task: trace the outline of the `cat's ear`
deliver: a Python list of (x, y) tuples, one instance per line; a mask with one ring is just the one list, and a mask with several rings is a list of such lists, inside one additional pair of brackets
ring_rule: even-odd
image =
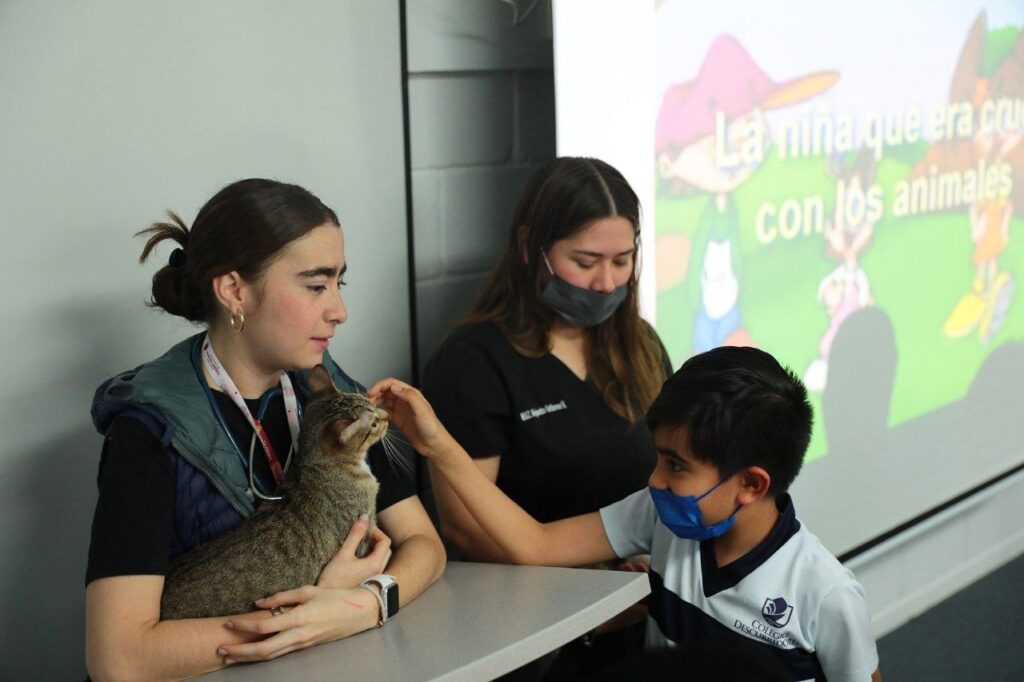
[(361, 425), (359, 420), (339, 420), (331, 425), (337, 440), (341, 446), (345, 446), (352, 437), (360, 431)]
[(311, 393), (317, 393), (325, 391), (338, 392), (334, 385), (328, 372), (322, 364), (318, 364), (310, 371), (308, 379), (308, 385)]

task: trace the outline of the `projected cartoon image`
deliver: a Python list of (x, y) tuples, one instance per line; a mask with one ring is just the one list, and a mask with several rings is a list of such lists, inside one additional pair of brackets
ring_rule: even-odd
[(826, 387), (828, 359), (832, 344), (841, 326), (850, 314), (873, 303), (868, 276), (859, 264), (860, 256), (869, 244), (878, 215), (878, 209), (869, 205), (866, 190), (874, 185), (876, 164), (871, 151), (863, 148), (851, 162), (845, 162), (842, 157), (829, 161), (830, 176), (837, 182), (836, 202), (840, 209), (835, 212), (835, 218), (826, 219), (824, 233), (828, 255), (840, 264), (821, 279), (816, 296), (828, 311), (829, 325), (818, 344), (819, 355), (807, 369), (803, 378), (807, 388), (812, 391), (821, 391)]
[[(925, 2), (875, 5), (853, 24), (862, 30), (814, 31), (809, 26), (766, 21), (771, 12), (753, 4), (747, 13), (728, 9), (695, 13), (687, 3), (668, 1), (657, 6), (655, 72), (657, 110), (652, 171), (657, 179), (654, 212), (656, 285), (655, 322), (675, 366), (696, 353), (718, 345), (755, 345), (770, 351), (803, 375), (817, 416), (825, 405), (845, 404), (854, 388), (858, 399), (885, 407), (869, 428), (882, 433), (965, 398), (984, 364), (1002, 347), (1024, 341), (1024, 313), (1017, 290), (1024, 270), (1024, 80), (1024, 5), (997, 0), (935, 20), (907, 51), (905, 27), (929, 7)], [(819, 420), (808, 453), (809, 461), (830, 453), (829, 432)], [(865, 369), (885, 367), (889, 375), (878, 378), (879, 395), (854, 386)], [(817, 4), (797, 3), (812, 15)]]
[[(980, 342), (986, 345), (1005, 322), (1014, 290), (1014, 282), (1009, 272), (1000, 269), (998, 259), (1009, 243), (1009, 227), (1013, 212), (1013, 204), (1006, 195), (977, 201), (969, 207), (970, 234), (974, 247), (970, 263), (977, 269), (970, 288), (958, 301), (943, 325), (943, 332), (952, 339), (966, 336), (976, 329)], [(979, 156), (990, 159), (990, 164), (998, 164), (1005, 160), (1007, 149), (1011, 149), (1019, 143), (1021, 135), (1017, 134), (1007, 140), (991, 139), (978, 139)]]
[(1019, 125), (1021, 100), (1024, 95), (1024, 34), (1018, 33), (1014, 42), (1010, 31), (988, 33), (986, 17), (984, 13), (978, 16), (967, 35), (955, 69), (950, 87), (950, 108), (967, 101), (977, 111), (979, 120), (973, 138), (942, 140), (931, 147), (913, 171), (912, 178), (919, 179), (934, 175), (949, 186), (941, 200), (957, 204), (956, 192), (968, 205), (967, 215), (972, 246), (970, 260), (974, 272), (966, 291), (959, 296), (942, 326), (943, 333), (950, 338), (961, 338), (976, 332), (980, 344), (987, 344), (1004, 325), (1016, 287), (1011, 273), (1000, 266), (999, 261), (1008, 246), (1014, 205), (1021, 206), (1024, 201), (1024, 183), (1019, 182), (1004, 191), (989, 192), (978, 191), (979, 183), (985, 183), (988, 174), (1005, 175), (1007, 167), (1016, 178), (1024, 171), (1024, 148), (1020, 144), (1023, 135)]
[(689, 190), (713, 195), (700, 214), (692, 244), (680, 241), (660, 245), (677, 253), (660, 254), (659, 263), (689, 258), (692, 266), (678, 269), (679, 276), (692, 269), (690, 297), (695, 304), (692, 345), (695, 354), (720, 345), (753, 345), (739, 307), (742, 271), (739, 242), (740, 220), (732, 193), (750, 178), (763, 162), (770, 134), (762, 110), (785, 107), (802, 101), (832, 86), (838, 75), (827, 71), (777, 84), (769, 78), (734, 37), (722, 34), (713, 41), (695, 79), (672, 86), (665, 94), (656, 125), (658, 169), (666, 195), (685, 195)]

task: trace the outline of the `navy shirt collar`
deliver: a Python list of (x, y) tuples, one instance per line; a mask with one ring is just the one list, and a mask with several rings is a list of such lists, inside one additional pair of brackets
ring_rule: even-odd
[(764, 563), (800, 529), (800, 523), (796, 518), (793, 504), (789, 494), (783, 494), (775, 500), (780, 515), (768, 536), (750, 551), (738, 559), (722, 567), (718, 566), (714, 554), (713, 539), (700, 542), (701, 566), (704, 597), (709, 597), (719, 592), (733, 587)]

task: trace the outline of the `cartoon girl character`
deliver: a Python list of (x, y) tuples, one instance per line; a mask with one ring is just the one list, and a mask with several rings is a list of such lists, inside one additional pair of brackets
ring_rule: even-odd
[[(1006, 318), (1013, 296), (1015, 285), (1010, 273), (1000, 268), (998, 260), (1008, 244), (1010, 236), (1009, 226), (1014, 207), (1024, 205), (1024, 183), (1014, 181), (1009, 189), (994, 196), (979, 196), (969, 205), (968, 218), (973, 249), (970, 258), (975, 274), (966, 292), (958, 298), (942, 325), (942, 332), (949, 338), (962, 338), (977, 330), (979, 340), (985, 345), (998, 332)], [(971, 102), (979, 113), (986, 101), (1024, 97), (1024, 29), (1019, 30), (1015, 41), (1001, 59), (986, 59), (988, 36), (986, 12), (980, 12), (968, 32), (954, 71), (949, 92), (950, 104)], [(977, 134), (972, 138), (955, 138), (936, 140), (910, 174), (913, 179), (931, 173), (964, 172), (977, 167), (979, 159), (985, 159), (988, 168), (1008, 163), (1014, 180), (1024, 176), (1024, 149), (1021, 130), (986, 130), (979, 126)]]
[(656, 148), (659, 174), (670, 192), (685, 192), (689, 187), (713, 196), (700, 216), (690, 251), (691, 295), (696, 312), (693, 336), (694, 354), (721, 345), (753, 345), (744, 325), (739, 305), (742, 282), (739, 236), (741, 225), (732, 193), (761, 165), (769, 134), (763, 111), (797, 104), (830, 88), (838, 78), (837, 72), (823, 71), (779, 83), (769, 78), (734, 37), (723, 34), (714, 39), (694, 80), (669, 87), (664, 94), (656, 125)]
[[(820, 281), (817, 298), (824, 304), (829, 316), (829, 325), (819, 342), (819, 355), (810, 365), (804, 375), (804, 383), (809, 390), (820, 391), (825, 388), (830, 350), (840, 326), (851, 313), (874, 303), (867, 275), (859, 264), (860, 256), (869, 244), (874, 231), (875, 215), (861, 206), (850, 206), (854, 202), (863, 202), (868, 189), (874, 184), (877, 162), (869, 149), (862, 149), (849, 164), (833, 160), (829, 165), (829, 174), (844, 186), (844, 206), (836, 209), (845, 217), (839, 223), (829, 220), (825, 227), (826, 248), (829, 256), (840, 264)], [(850, 220), (847, 215), (859, 216), (860, 220)]]
[[(984, 345), (999, 331), (1007, 315), (1015, 285), (1009, 273), (1000, 269), (998, 259), (1009, 243), (1009, 224), (1013, 214), (1012, 199), (1005, 193), (977, 201), (969, 207), (970, 234), (974, 247), (970, 260), (976, 272), (969, 290), (959, 299), (943, 325), (943, 333), (952, 338), (965, 336), (977, 328), (980, 341)], [(1011, 135), (977, 136), (976, 141), (979, 156), (988, 160), (990, 167), (1003, 163), (1008, 153), (1020, 143), (1022, 135), (1019, 131)]]

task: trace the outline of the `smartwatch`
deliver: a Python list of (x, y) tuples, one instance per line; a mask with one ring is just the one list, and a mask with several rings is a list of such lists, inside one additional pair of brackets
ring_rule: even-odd
[[(370, 591), (377, 598), (380, 610), (377, 626), (382, 626), (384, 622), (396, 615), (399, 609), (399, 586), (393, 575), (379, 574), (370, 577), (363, 581), (360, 586)], [(368, 584), (375, 583), (379, 588), (380, 593)]]

